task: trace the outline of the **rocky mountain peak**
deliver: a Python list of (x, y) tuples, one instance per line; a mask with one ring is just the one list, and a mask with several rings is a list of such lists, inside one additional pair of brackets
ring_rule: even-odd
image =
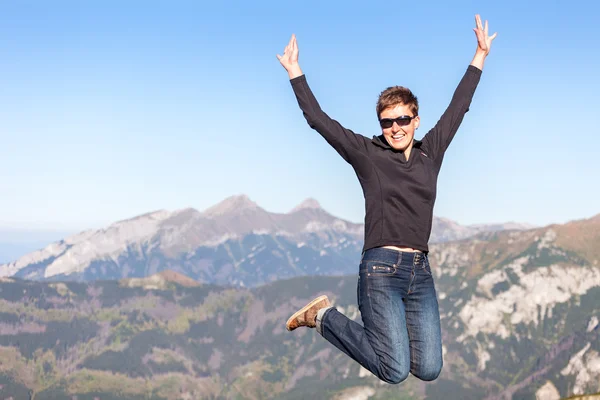
[(204, 211), (203, 215), (209, 217), (214, 217), (226, 214), (239, 212), (243, 210), (257, 210), (261, 208), (246, 195), (235, 195), (229, 197), (225, 199), (219, 203), (209, 208)]
[(313, 198), (308, 198), (291, 210), (291, 212), (295, 212), (304, 209), (322, 209), (322, 208), (318, 201)]

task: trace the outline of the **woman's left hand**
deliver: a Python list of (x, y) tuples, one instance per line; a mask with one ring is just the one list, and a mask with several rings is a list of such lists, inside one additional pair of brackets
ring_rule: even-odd
[(489, 54), (490, 49), (493, 39), (498, 35), (495, 32), (492, 36), (488, 36), (488, 20), (485, 21), (485, 26), (482, 25), (481, 19), (479, 14), (475, 15), (476, 21), (476, 28), (473, 28), (477, 38), (478, 44), (477, 52), (482, 53), (486, 56)]

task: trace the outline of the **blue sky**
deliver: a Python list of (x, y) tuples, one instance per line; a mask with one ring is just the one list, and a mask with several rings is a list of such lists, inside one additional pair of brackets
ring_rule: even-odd
[(297, 34), (302, 68), (323, 109), (346, 127), (370, 137), (380, 133), (375, 114), (377, 95), (387, 86), (398, 84), (411, 88), (419, 98), (421, 122), (418, 139), (439, 119), (476, 49), (474, 14), (489, 20), (490, 33), (498, 32), (470, 110), (446, 156), (439, 180), (435, 214), (464, 224), (515, 221), (546, 225), (600, 214), (599, 112), (600, 72), (598, 5), (591, 2), (440, 2), (260, 2), (102, 1), (0, 2), (0, 227), (61, 230), (94, 228), (156, 209), (206, 208), (233, 194), (245, 194), (270, 212), (286, 212), (306, 198), (316, 198), (331, 214), (360, 223), (365, 212), (362, 192), (353, 171), (304, 120), (276, 54), (281, 54), (292, 33)]

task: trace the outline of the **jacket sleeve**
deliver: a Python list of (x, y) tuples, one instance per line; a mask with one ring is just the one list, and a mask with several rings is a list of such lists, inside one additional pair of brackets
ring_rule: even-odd
[(306, 120), (310, 127), (315, 130), (349, 163), (351, 163), (352, 153), (358, 151), (362, 153), (366, 151), (366, 138), (363, 136), (343, 127), (340, 123), (328, 116), (321, 108), (314, 95), (308, 85), (305, 74), (290, 80), (296, 98)]
[(469, 65), (466, 71), (454, 93), (449, 105), (434, 127), (423, 137), (422, 142), (435, 160), (441, 162), (444, 154), (456, 133), (465, 115), (468, 111), (477, 86), (480, 80), (482, 71), (473, 65)]

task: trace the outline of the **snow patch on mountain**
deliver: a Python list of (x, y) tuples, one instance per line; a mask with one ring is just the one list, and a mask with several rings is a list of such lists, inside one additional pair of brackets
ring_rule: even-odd
[(317, 232), (322, 231), (328, 229), (330, 229), (330, 225), (317, 221), (310, 221), (305, 225), (304, 230), (306, 232)]
[(466, 330), (457, 340), (462, 341), (468, 336), (474, 337), (480, 332), (497, 335), (505, 339), (511, 335), (511, 325), (533, 323), (537, 325), (556, 304), (569, 301), (573, 295), (582, 295), (592, 288), (600, 286), (600, 269), (591, 267), (553, 265), (546, 267), (540, 267), (529, 273), (524, 273), (522, 269), (529, 257), (522, 257), (507, 266), (505, 270), (511, 270), (520, 278), (518, 283), (511, 283), (507, 290), (491, 297), (491, 286), (509, 279), (505, 272), (493, 271), (483, 276), (478, 282), (477, 291), (470, 299), (461, 310), (459, 314)]
[(227, 233), (211, 240), (207, 240), (202, 243), (204, 246), (211, 247), (217, 247), (222, 244), (226, 243), (227, 241), (237, 239), (239, 235), (231, 234)]
[(309, 233), (314, 233), (333, 230), (333, 231), (355, 235), (361, 235), (363, 232), (363, 226), (361, 225), (353, 226), (340, 219), (336, 219), (331, 223), (326, 223), (319, 221), (315, 220), (307, 222), (304, 227), (303, 231)]
[(279, 231), (275, 232), (275, 236), (280, 236), (288, 238), (290, 238), (294, 237), (294, 234), (287, 231), (281, 230), (277, 230)]
[(600, 354), (594, 350), (589, 351), (591, 347), (591, 343), (587, 343), (584, 348), (573, 356), (566, 367), (561, 372), (562, 375), (567, 376), (567, 375), (576, 376), (575, 381), (575, 385), (573, 388), (573, 394), (578, 395), (586, 393), (588, 388), (592, 390), (597, 390), (597, 386), (593, 384), (600, 381)]

